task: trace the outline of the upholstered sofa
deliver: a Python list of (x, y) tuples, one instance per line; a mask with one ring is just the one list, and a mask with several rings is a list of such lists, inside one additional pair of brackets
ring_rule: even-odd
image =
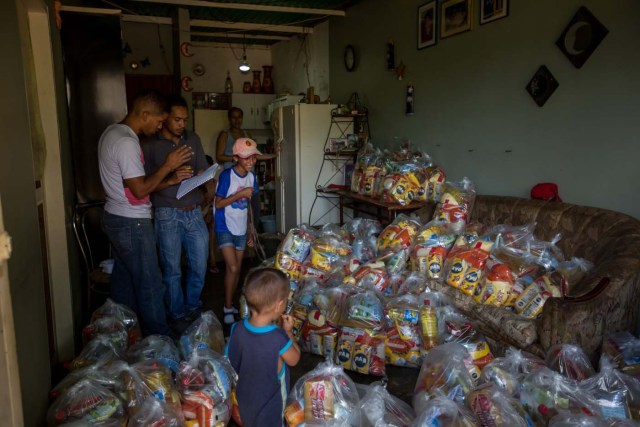
[[(536, 221), (535, 236), (543, 240), (551, 240), (558, 232), (563, 236), (558, 245), (567, 257), (578, 256), (592, 261), (595, 266), (590, 275), (584, 279), (564, 298), (550, 298), (546, 303), (542, 313), (536, 320), (528, 320), (505, 309), (475, 304), (472, 298), (447, 285), (435, 285), (443, 292), (449, 295), (458, 309), (476, 321), (480, 330), (485, 334), (498, 353), (509, 344), (542, 356), (553, 345), (560, 343), (578, 343), (594, 359), (606, 334), (620, 330), (626, 330), (637, 333), (640, 304), (640, 221), (624, 214), (603, 209), (560, 203), (499, 196), (478, 196), (473, 209), (472, 219), (488, 225), (501, 224), (521, 225)], [(432, 208), (424, 208), (417, 212), (422, 219), (430, 217)]]

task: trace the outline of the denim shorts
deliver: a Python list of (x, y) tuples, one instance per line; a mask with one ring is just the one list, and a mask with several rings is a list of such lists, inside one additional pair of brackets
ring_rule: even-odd
[(228, 232), (222, 232), (216, 231), (215, 234), (217, 243), (219, 248), (226, 247), (234, 247), (236, 250), (241, 251), (245, 250), (246, 246), (246, 235), (236, 236)]

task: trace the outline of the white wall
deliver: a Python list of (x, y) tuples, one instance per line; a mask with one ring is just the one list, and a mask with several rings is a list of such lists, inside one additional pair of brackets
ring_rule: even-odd
[[(332, 99), (343, 103), (353, 91), (357, 91), (370, 110), (371, 131), (376, 144), (385, 145), (395, 136), (407, 136), (416, 145), (428, 151), (455, 180), (467, 174), (477, 185), (480, 193), (528, 197), (530, 188), (536, 183), (550, 181), (558, 183), (561, 196), (568, 202), (608, 208), (640, 217), (640, 182), (636, 160), (640, 157), (640, 78), (640, 26), (637, 21), (640, 11), (640, 2), (633, 0), (565, 0), (511, 1), (510, 17), (478, 27), (476, 2), (475, 27), (472, 31), (439, 41), (436, 46), (422, 50), (416, 50), (416, 15), (420, 0), (405, 1), (403, 6), (384, 0), (368, 0), (348, 9), (346, 17), (330, 21), (330, 60)], [(581, 69), (576, 69), (554, 44), (580, 5), (588, 7), (610, 32)], [(538, 67), (546, 64), (561, 85), (542, 108), (536, 105), (524, 88)], [(385, 44), (392, 37), (396, 42), (396, 62), (403, 61), (407, 68), (406, 81), (399, 81), (385, 68)], [(352, 74), (344, 70), (342, 56), (345, 44), (355, 44), (361, 62)], [(415, 85), (415, 116), (404, 116), (405, 90), (409, 80)]]
[[(137, 23), (121, 21), (122, 31), (123, 48), (127, 42), (133, 53), (128, 54), (123, 58), (125, 73), (134, 74), (169, 75), (173, 73), (172, 27), (169, 25), (160, 25), (149, 23)], [(147, 57), (149, 58), (150, 66), (143, 68), (141, 64), (136, 71), (130, 67), (131, 62), (135, 60), (139, 64)]]
[(204, 65), (206, 72), (202, 77), (191, 75), (193, 80), (191, 85), (195, 91), (210, 92), (223, 92), (227, 73), (228, 70), (232, 79), (234, 92), (242, 93), (243, 81), (253, 82), (253, 71), (260, 71), (260, 77), (261, 83), (263, 78), (263, 65), (271, 65), (271, 48), (256, 45), (247, 47), (246, 51), (247, 61), (252, 67), (250, 72), (246, 74), (241, 73), (238, 68), (242, 58), (242, 45), (221, 45), (211, 46), (193, 41), (193, 46), (190, 50), (195, 55), (187, 59), (193, 66), (197, 63)]
[[(145, 23), (122, 22), (123, 47), (127, 42), (133, 51), (124, 58), (125, 73), (138, 74), (169, 75), (173, 73), (173, 54), (172, 29), (170, 25), (160, 25)], [(242, 92), (243, 81), (253, 81), (253, 73), (243, 74), (237, 69), (242, 57), (243, 51), (241, 45), (219, 44), (192, 42), (192, 47), (189, 51), (195, 55), (186, 59), (192, 68), (197, 63), (204, 65), (206, 73), (200, 77), (190, 74), (192, 81), (191, 85), (194, 91), (215, 92), (224, 92), (224, 87), (227, 70), (230, 72), (235, 92)], [(263, 76), (262, 65), (271, 65), (271, 51), (269, 46), (248, 45), (246, 51), (247, 60), (254, 70), (261, 71), (260, 78), (262, 82)], [(140, 63), (147, 55), (151, 64), (144, 69), (141, 65), (136, 71), (130, 67), (130, 63), (135, 60)]]
[(281, 41), (272, 46), (274, 85), (277, 94), (291, 94), (306, 93), (308, 86), (314, 86), (315, 94), (318, 94), (323, 102), (330, 95), (329, 72), (329, 21), (315, 26), (314, 33), (295, 37), (288, 41)]

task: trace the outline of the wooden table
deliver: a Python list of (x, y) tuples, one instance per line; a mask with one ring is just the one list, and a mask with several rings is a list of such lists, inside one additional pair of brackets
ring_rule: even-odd
[(330, 197), (334, 195), (339, 198), (339, 209), (340, 225), (344, 224), (344, 208), (351, 209), (354, 213), (358, 212), (373, 216), (380, 221), (383, 225), (392, 223), (398, 213), (408, 213), (417, 210), (426, 206), (434, 206), (427, 202), (413, 202), (404, 206), (397, 203), (391, 203), (385, 202), (380, 199), (361, 195), (348, 190), (336, 189), (318, 189), (318, 193), (322, 193), (326, 197)]

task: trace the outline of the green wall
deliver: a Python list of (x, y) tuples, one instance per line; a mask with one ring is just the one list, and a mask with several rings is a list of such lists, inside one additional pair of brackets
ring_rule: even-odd
[(2, 198), (5, 229), (12, 237), (13, 252), (8, 264), (11, 295), (12, 299), (24, 419), (25, 426), (40, 426), (44, 424), (44, 416), (47, 408), (50, 377), (43, 279), (35, 193), (35, 185), (28, 110), (24, 75), (25, 70), (20, 43), (21, 37), (15, 0), (0, 2), (0, 49), (3, 53), (3, 58), (0, 62), (0, 89), (4, 102), (0, 103), (0, 115), (5, 123), (3, 141), (0, 145), (0, 192)]
[[(636, 165), (640, 155), (640, 27), (640, 3), (636, 0), (535, 0), (510, 0), (510, 16), (486, 25), (478, 25), (479, 1), (475, 2), (474, 27), (472, 31), (438, 41), (436, 46), (421, 50), (416, 49), (417, 7), (425, 1), (406, 1), (366, 0), (348, 10), (346, 18), (332, 18), (330, 25), (330, 73), (331, 95), (334, 102), (345, 102), (354, 90), (369, 108), (373, 143), (389, 147), (394, 136), (408, 137), (417, 146), (427, 151), (456, 180), (468, 175), (476, 184), (479, 193), (528, 197), (530, 189), (535, 183), (552, 181), (558, 183), (561, 195), (567, 202), (608, 208), (640, 217), (640, 179)], [(587, 6), (609, 30), (608, 35), (581, 69), (576, 69), (554, 44), (580, 5)], [(524, 88), (538, 67), (547, 65), (561, 85), (542, 108), (536, 105)], [(396, 63), (403, 62), (407, 67), (405, 81), (399, 81), (386, 69), (385, 46), (390, 38), (396, 42)], [(359, 62), (354, 73), (345, 72), (342, 53), (347, 44), (355, 45)], [(406, 86), (409, 81), (415, 85), (415, 116), (404, 116)]]

